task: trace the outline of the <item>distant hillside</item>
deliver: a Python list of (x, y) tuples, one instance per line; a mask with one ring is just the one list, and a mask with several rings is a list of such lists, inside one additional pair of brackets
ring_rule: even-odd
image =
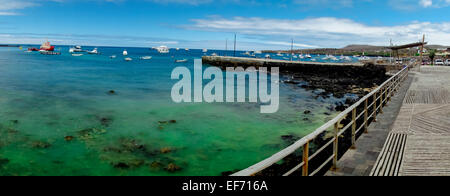
[(379, 46), (365, 45), (349, 45), (343, 48), (340, 49), (343, 50), (350, 50), (359, 51), (363, 50), (370, 51), (376, 51), (383, 50), (387, 47), (383, 46)]
[(437, 49), (450, 48), (450, 46), (436, 45), (426, 45), (426, 48), (431, 49)]

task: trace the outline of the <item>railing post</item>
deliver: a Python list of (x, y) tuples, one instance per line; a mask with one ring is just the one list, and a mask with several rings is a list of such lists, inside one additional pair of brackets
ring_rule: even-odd
[(377, 95), (376, 97), (377, 92), (375, 92), (373, 96), (373, 122), (375, 122), (378, 120), (376, 119), (377, 113)]
[(365, 129), (364, 133), (368, 133), (368, 97), (365, 101), (364, 112), (365, 112), (364, 117), (364, 129)]
[(356, 107), (355, 107), (352, 112), (352, 144), (351, 149), (356, 149), (356, 111), (357, 113)]
[(304, 143), (303, 150), (303, 160), (304, 164), (302, 168), (302, 176), (308, 176), (309, 174), (308, 175), (309, 171), (308, 173), (309, 167), (309, 140), (308, 143), (307, 141), (305, 145)]
[(390, 84), (386, 84), (390, 86), (386, 86), (385, 95), (385, 106), (389, 105), (388, 104), (388, 102), (390, 98), (389, 93), (388, 93), (390, 89), (391, 82), (388, 83)]
[(339, 121), (335, 123), (334, 128), (334, 139), (333, 152), (334, 156), (333, 159), (333, 163), (332, 170), (335, 171), (337, 170), (338, 153), (338, 139), (339, 127), (340, 121)]
[(380, 114), (383, 114), (383, 93), (384, 95), (383, 91), (385, 87), (384, 87), (380, 89)]

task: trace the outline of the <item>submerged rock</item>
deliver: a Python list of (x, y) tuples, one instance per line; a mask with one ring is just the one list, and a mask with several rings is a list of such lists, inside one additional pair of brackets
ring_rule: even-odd
[(166, 147), (163, 148), (159, 151), (163, 154), (166, 154), (172, 152), (173, 151), (172, 148)]
[(175, 120), (170, 120), (169, 123), (170, 123), (174, 124), (178, 122)]
[(102, 126), (108, 127), (111, 123), (113, 120), (111, 117), (103, 117), (99, 118), (99, 120)]
[(79, 137), (84, 140), (93, 139), (97, 136), (100, 135), (105, 134), (107, 131), (103, 129), (89, 128), (88, 129), (84, 129), (78, 132)]
[(303, 112), (305, 113), (303, 114), (311, 114), (311, 111), (307, 110)]
[(158, 161), (155, 161), (151, 163), (150, 166), (151, 169), (160, 169), (162, 167), (162, 163)]
[(117, 94), (116, 93), (114, 90), (110, 90), (109, 92), (108, 90), (108, 94), (113, 95)]
[(2, 166), (7, 164), (11, 161), (8, 159), (4, 158), (0, 158), (0, 166)]
[(10, 121), (14, 124), (19, 124), (19, 120), (12, 120)]
[(66, 136), (64, 137), (65, 141), (71, 141), (75, 138), (72, 136)]
[(51, 144), (47, 142), (40, 141), (36, 141), (31, 144), (31, 145), (33, 148), (37, 148), (44, 149), (51, 147)]
[(173, 163), (170, 163), (170, 165), (169, 163), (165, 169), (166, 171), (174, 173), (172, 172), (175, 172), (181, 170), (181, 167)]

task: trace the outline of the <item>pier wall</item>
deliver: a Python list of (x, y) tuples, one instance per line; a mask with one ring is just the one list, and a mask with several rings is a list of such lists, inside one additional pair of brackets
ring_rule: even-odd
[(269, 59), (244, 58), (238, 57), (209, 56), (208, 56), (202, 57), (203, 63), (219, 67), (223, 69), (227, 67), (241, 67), (245, 68), (250, 67), (279, 67), (281, 72), (298, 73), (308, 75), (318, 75), (329, 78), (351, 78), (353, 77), (369, 79), (374, 78), (384, 78), (387, 71), (386, 66), (360, 63), (332, 63), (312, 62), (292, 61)]

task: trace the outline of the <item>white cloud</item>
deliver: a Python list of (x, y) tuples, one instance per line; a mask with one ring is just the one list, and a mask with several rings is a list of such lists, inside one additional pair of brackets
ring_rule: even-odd
[(183, 27), (194, 30), (236, 33), (243, 34), (254, 39), (258, 39), (262, 41), (268, 41), (277, 42), (290, 40), (291, 37), (305, 45), (318, 45), (322, 47), (341, 47), (350, 44), (360, 43), (362, 44), (387, 45), (388, 40), (391, 38), (397, 43), (405, 43), (418, 41), (422, 34), (426, 34), (430, 42), (437, 44), (441, 44), (450, 45), (450, 22), (435, 23), (425, 22), (413, 22), (404, 25), (390, 26), (370, 26), (347, 19), (327, 17), (315, 18), (310, 18), (299, 20), (287, 20), (260, 18), (251, 18), (237, 17), (230, 19), (215, 17), (212, 18), (192, 20), (193, 24)]

